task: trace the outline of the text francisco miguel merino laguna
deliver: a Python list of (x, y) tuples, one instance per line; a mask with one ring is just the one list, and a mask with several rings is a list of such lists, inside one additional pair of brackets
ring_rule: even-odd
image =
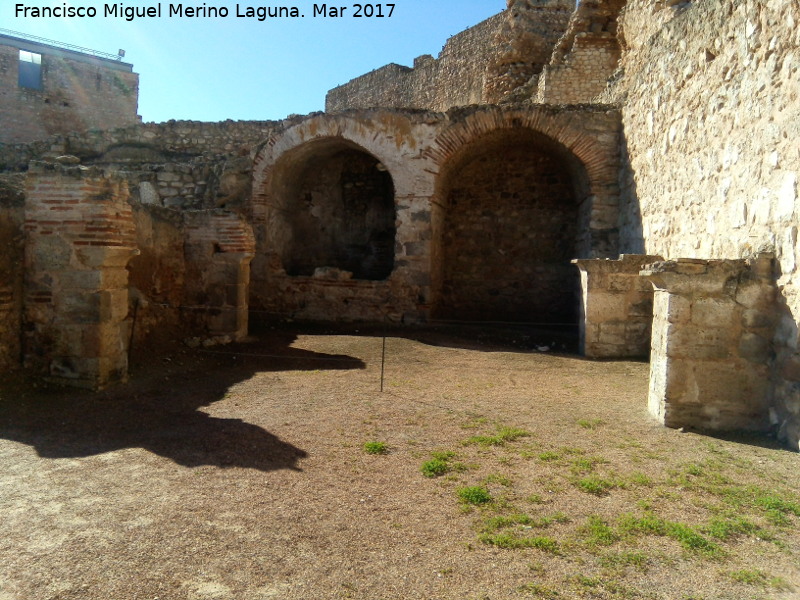
[[(200, 6), (190, 6), (179, 3), (169, 3), (162, 11), (162, 3), (151, 6), (126, 6), (122, 3), (106, 4), (100, 9), (93, 6), (70, 6), (65, 3), (60, 6), (50, 6), (40, 7), (17, 3), (15, 7), (15, 17), (40, 18), (91, 18), (100, 17), (122, 18), (129, 21), (139, 18), (177, 17), (182, 18), (225, 18), (232, 16), (243, 18), (257, 18), (260, 22), (267, 18), (286, 17), (305, 17), (299, 8), (290, 6), (244, 6), (237, 3), (234, 10), (224, 6), (209, 6), (204, 3)], [(396, 4), (354, 4), (350, 16), (391, 17)], [(349, 7), (320, 3), (313, 5), (311, 17), (344, 17)]]

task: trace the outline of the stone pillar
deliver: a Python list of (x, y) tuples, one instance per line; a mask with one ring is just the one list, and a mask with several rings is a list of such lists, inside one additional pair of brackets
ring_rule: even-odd
[(651, 325), (653, 316), (653, 289), (651, 284), (639, 274), (644, 265), (663, 260), (660, 256), (638, 255), (621, 255), (618, 260), (598, 259), (578, 259), (571, 261), (580, 269), (582, 294), (580, 328), (580, 343), (583, 355), (592, 358), (614, 358), (647, 357), (650, 348)]
[(193, 314), (197, 326), (206, 335), (213, 337), (227, 337), (233, 340), (242, 340), (248, 335), (248, 306), (250, 275), (250, 263), (255, 253), (255, 244), (252, 228), (237, 214), (222, 210), (185, 212), (187, 238), (185, 248), (187, 271), (187, 304), (194, 307)]
[(763, 255), (751, 260), (707, 260), (685, 259), (655, 263), (641, 272), (655, 287), (649, 398), (649, 411), (664, 425), (675, 428), (684, 427), (711, 430), (747, 430), (762, 431), (769, 428), (769, 363), (772, 357), (772, 348), (775, 290), (773, 275), (772, 255)]
[(24, 357), (26, 366), (60, 383), (98, 389), (127, 378), (127, 345), (129, 336), (127, 263), (136, 253), (133, 219), (128, 201), (128, 188), (124, 181), (105, 177), (101, 171), (82, 167), (32, 163), (26, 184), (25, 309), (25, 338)]

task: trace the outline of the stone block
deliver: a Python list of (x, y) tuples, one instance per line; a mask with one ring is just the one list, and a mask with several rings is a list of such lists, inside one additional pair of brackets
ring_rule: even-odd
[(751, 362), (765, 364), (772, 358), (773, 353), (771, 341), (754, 333), (746, 333), (741, 336), (738, 350), (739, 356)]
[(780, 372), (782, 377), (790, 381), (800, 382), (800, 355), (794, 354), (784, 361)]
[(628, 309), (628, 315), (631, 317), (639, 317), (646, 318), (648, 321), (652, 319), (653, 315), (653, 300), (652, 296), (631, 302)]
[(102, 272), (95, 270), (72, 270), (60, 273), (58, 278), (61, 288), (67, 290), (81, 290), (88, 293), (102, 288)]
[(773, 299), (773, 292), (771, 288), (756, 281), (752, 281), (739, 286), (736, 292), (736, 302), (749, 309), (765, 307), (771, 303)]
[(690, 299), (684, 296), (668, 293), (662, 290), (657, 290), (654, 295), (653, 300), (653, 309), (654, 319), (666, 319), (668, 323), (683, 324), (688, 323), (691, 319), (691, 314), (692, 304)]
[(756, 309), (746, 309), (742, 315), (742, 323), (745, 328), (769, 328), (773, 326), (774, 322), (774, 318), (771, 311)]
[(624, 320), (626, 316), (626, 309), (625, 296), (621, 294), (616, 294), (597, 292), (591, 295), (585, 307), (585, 317), (588, 322), (593, 323), (600, 323), (612, 321)]
[(723, 297), (713, 297), (709, 298), (697, 298), (692, 302), (691, 311), (691, 319), (692, 323), (700, 327), (711, 327), (713, 328), (734, 326), (739, 320), (738, 307), (731, 299)]
[(608, 274), (607, 287), (608, 291), (612, 292), (623, 293), (627, 292), (635, 286), (635, 282), (638, 278), (638, 271), (635, 275), (628, 274), (614, 273)]
[(415, 256), (425, 256), (429, 255), (430, 251), (430, 241), (418, 241), (416, 242), (407, 242), (403, 244), (404, 249), (406, 256), (412, 257)]
[(72, 244), (66, 241), (59, 236), (50, 236), (44, 237), (40, 236), (36, 238), (29, 240), (26, 249), (27, 258), (26, 262), (34, 265), (34, 270), (38, 272), (52, 271), (56, 271), (64, 269), (69, 266), (72, 255)]
[(685, 325), (671, 327), (666, 340), (666, 355), (672, 358), (678, 358), (708, 360), (720, 360), (729, 358), (734, 355), (735, 341), (735, 331), (730, 328), (716, 328)]

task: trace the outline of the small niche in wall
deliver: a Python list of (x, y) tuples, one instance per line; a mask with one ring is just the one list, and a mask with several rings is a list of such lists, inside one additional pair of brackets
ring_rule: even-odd
[(294, 160), (284, 166), (285, 171), (278, 184), (280, 209), (275, 234), (269, 236), (279, 243), (284, 270), (290, 276), (309, 276), (334, 270), (350, 273), (356, 280), (386, 280), (394, 269), (395, 255), (396, 213), (394, 199), (394, 184), (390, 173), (378, 159), (354, 144), (340, 140), (329, 139), (310, 143), (300, 150)]

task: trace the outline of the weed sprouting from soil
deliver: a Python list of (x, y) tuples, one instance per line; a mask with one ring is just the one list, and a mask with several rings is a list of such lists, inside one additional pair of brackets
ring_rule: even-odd
[(369, 441), (364, 443), (363, 447), (364, 453), (375, 455), (379, 455), (388, 454), (389, 450), (388, 446), (385, 442), (377, 441)]

